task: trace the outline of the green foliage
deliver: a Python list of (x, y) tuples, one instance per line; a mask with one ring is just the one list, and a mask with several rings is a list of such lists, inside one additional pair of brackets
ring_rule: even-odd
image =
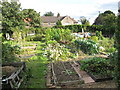
[(20, 10), (21, 10), (20, 6), (21, 5), (16, 3), (18, 2), (10, 2), (12, 3), (7, 2), (3, 2), (1, 3), (2, 7), (1, 9), (2, 11), (2, 31), (5, 38), (5, 34), (8, 33), (9, 33), (11, 37), (12, 33), (14, 32), (10, 29), (17, 26), (19, 26), (20, 28), (24, 27), (25, 24), (23, 20), (24, 19), (23, 15)]
[[(94, 25), (103, 25), (104, 29), (107, 32), (105, 34), (110, 37), (114, 35), (115, 32), (115, 28), (116, 28), (116, 17), (115, 14), (112, 12), (111, 11), (105, 11), (104, 13), (99, 14), (99, 16), (96, 19), (94, 23)], [(104, 31), (103, 31), (104, 32)], [(104, 33), (103, 34), (104, 34)]]
[(117, 21), (117, 28), (115, 34), (116, 45), (118, 52), (116, 62), (116, 78), (115, 76), (117, 84), (117, 85), (120, 90), (120, 10), (118, 10), (119, 16), (118, 14)]
[(20, 53), (20, 46), (17, 45), (13, 46), (12, 46), (8, 43), (2, 43), (2, 63), (10, 62), (14, 62), (20, 60), (16, 57), (17, 56), (15, 55)]
[(33, 36), (30, 36), (30, 35), (25, 38), (26, 41), (44, 41), (45, 37), (44, 38), (44, 34), (37, 34)]
[(50, 12), (47, 12), (43, 15), (46, 16), (54, 16), (54, 12), (53, 14), (50, 10)]
[(92, 57), (94, 58), (90, 58), (83, 60), (80, 61), (81, 65), (81, 69), (93, 74), (94, 75), (99, 75), (104, 77), (107, 76), (112, 76), (112, 75), (114, 71), (114, 67), (110, 62), (110, 60), (98, 57)]
[(108, 53), (112, 53), (110, 52), (115, 51), (114, 44), (114, 39), (104, 38), (103, 40), (99, 40), (98, 44), (99, 42), (99, 46), (103, 46), (101, 47), (105, 48), (106, 53), (108, 51), (111, 51)]
[(56, 23), (56, 25), (62, 25), (61, 21), (59, 19)]
[(47, 56), (50, 61), (63, 61), (69, 59), (67, 58), (72, 58), (73, 54), (70, 52), (71, 51), (64, 46), (66, 45), (61, 45), (58, 43), (56, 42), (58, 41), (48, 41), (47, 43), (47, 47), (45, 49), (44, 55)]
[(59, 14), (58, 12), (57, 17), (60, 17), (60, 13)]
[(99, 52), (98, 46), (94, 41), (90, 40), (75, 40), (75, 43), (77, 48), (82, 50), (84, 53), (92, 55), (93, 54), (95, 54)]
[(116, 48), (112, 47), (108, 49), (107, 48), (106, 52), (112, 53), (116, 51)]
[(82, 27), (84, 26), (80, 25), (64, 25), (66, 26), (61, 25), (57, 25), (52, 27), (55, 28), (66, 29), (70, 29), (72, 33), (73, 32), (82, 32)]
[(99, 40), (103, 40), (104, 37), (103, 36), (101, 31), (96, 31), (96, 36), (97, 36)]
[(38, 13), (33, 9), (23, 9), (22, 12), (23, 16), (24, 14), (24, 19), (28, 27), (29, 26), (32, 27), (30, 26), (35, 27), (40, 27), (41, 23), (40, 17), (40, 13)]
[(90, 38), (90, 39), (97, 43), (98, 41), (98, 37), (97, 36), (93, 36), (91, 37)]
[[(100, 13), (98, 17), (96, 19), (94, 23), (94, 25), (103, 25), (107, 24), (108, 21), (109, 20), (110, 25), (111, 23), (115, 23), (115, 18), (116, 18), (115, 14), (111, 11), (105, 11), (104, 13)], [(106, 19), (107, 21), (105, 21)]]
[(80, 16), (80, 21), (82, 25), (90, 25), (89, 21), (83, 16), (81, 18)]
[(45, 65), (49, 63), (45, 62), (44, 64), (44, 60), (41, 58), (42, 59), (38, 58), (40, 56), (36, 56), (38, 57), (36, 59), (32, 58), (29, 62), (26, 62), (27, 68), (25, 75), (26, 77), (24, 80), (24, 81), (21, 86), (20, 88), (46, 88), (46, 84), (45, 86), (46, 81), (45, 74), (46, 76), (47, 70), (47, 65)]
[(60, 41), (71, 41), (73, 37), (71, 35), (71, 31), (68, 29), (57, 29), (51, 28), (53, 29), (48, 29), (44, 32), (46, 33), (45, 36), (46, 34), (45, 38), (46, 36), (46, 41), (53, 40), (55, 40), (59, 42)]

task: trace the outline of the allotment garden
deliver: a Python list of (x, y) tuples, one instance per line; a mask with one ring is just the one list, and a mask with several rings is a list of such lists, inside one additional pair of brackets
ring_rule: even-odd
[[(66, 87), (70, 87), (69, 84), (72, 87), (83, 87), (82, 85), (88, 84), (91, 83), (98, 82), (102, 82), (109, 81), (113, 80), (114, 75), (115, 61), (114, 56), (117, 52), (114, 43), (114, 37), (110, 38), (105, 37), (99, 32), (97, 32), (92, 35), (92, 34), (88, 37), (77, 37), (73, 34), (72, 33), (70, 29), (61, 29), (49, 28), (44, 30), (43, 34), (39, 35), (40, 36), (36, 35), (29, 37), (29, 36), (25, 38), (27, 40), (15, 41), (10, 41), (12, 40), (7, 41), (3, 39), (3, 50), (2, 55), (3, 53), (2, 59), (3, 67), (3, 77), (5, 78), (9, 78), (9, 77), (12, 73), (17, 71), (21, 67), (10, 66), (12, 65), (5, 65), (8, 63), (25, 62), (25, 70), (21, 71), (22, 72), (23, 72), (21, 77), (25, 76), (24, 77), (22, 84), (21, 82), (20, 88), (45, 88), (50, 87), (48, 88)], [(16, 81), (13, 85), (14, 88), (17, 82)], [(113, 85), (115, 88), (114, 81), (112, 81)], [(99, 34), (101, 35), (96, 35)]]
[[(117, 88), (116, 79), (116, 60), (118, 52), (117, 50), (115, 32), (116, 23), (114, 23), (113, 19), (116, 19), (115, 15), (111, 11), (107, 11), (99, 15), (94, 25), (67, 25), (65, 26), (61, 25), (57, 25), (53, 27), (47, 28), (41, 26), (40, 15), (35, 10), (31, 9), (27, 9), (21, 10), (20, 5), (14, 2), (10, 3), (4, 2), (1, 4), (3, 5), (2, 10), (3, 11), (2, 16), (3, 16), (2, 23), (3, 24), (2, 28), (2, 32), (0, 32), (0, 38), (2, 46), (2, 78), (1, 76), (2, 82), (2, 87), (5, 88), (62, 88)], [(101, 19), (106, 22), (102, 23)], [(98, 24), (100, 21), (100, 25)], [(105, 16), (105, 18), (102, 17)]]

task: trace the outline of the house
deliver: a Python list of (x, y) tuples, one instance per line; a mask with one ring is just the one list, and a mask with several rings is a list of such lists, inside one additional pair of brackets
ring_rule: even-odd
[(76, 21), (72, 18), (69, 16), (58, 16), (60, 17), (54, 16), (41, 16), (42, 26), (45, 27), (50, 27), (55, 26), (58, 21), (61, 21), (62, 25), (72, 25), (77, 24), (77, 21)]

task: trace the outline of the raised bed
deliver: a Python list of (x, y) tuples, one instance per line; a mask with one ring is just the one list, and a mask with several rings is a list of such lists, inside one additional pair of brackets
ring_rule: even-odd
[(105, 76), (93, 75), (92, 73), (86, 72), (96, 81), (94, 82), (99, 82), (103, 81), (112, 80), (114, 78), (110, 76)]
[[(51, 70), (48, 71), (51, 71), (51, 75), (48, 75), (48, 80), (47, 80), (49, 84), (47, 85), (53, 86), (51, 85), (60, 86), (64, 86), (62, 87), (67, 86), (72, 86), (79, 85), (83, 83), (84, 83), (84, 82), (77, 72), (76, 72), (74, 68), (71, 64), (70, 62), (58, 62), (54, 63), (51, 63)], [(50, 65), (49, 68), (50, 70)], [(50, 82), (51, 80), (51, 84)]]
[[(106, 76), (102, 75), (103, 76), (98, 75), (94, 75), (91, 73), (86, 71), (84, 72), (88, 72), (87, 73), (95, 82), (99, 82), (108, 80), (112, 80), (113, 78), (113, 77), (109, 75), (110, 76)], [(76, 62), (80, 65), (82, 64), (78, 61)]]
[(25, 62), (19, 62), (15, 63), (11, 63), (3, 64), (2, 67), (2, 73), (3, 71), (2, 78), (2, 88), (19, 88), (24, 78), (23, 75), (22, 75), (26, 67)]

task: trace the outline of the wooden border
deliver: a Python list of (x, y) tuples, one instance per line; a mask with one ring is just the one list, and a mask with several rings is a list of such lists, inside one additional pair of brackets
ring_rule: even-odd
[(100, 78), (96, 78), (95, 75), (92, 74), (88, 72), (86, 73), (90, 76), (91, 76), (92, 79), (96, 81), (94, 82), (99, 82), (103, 81), (112, 80), (114, 78), (112, 77)]
[[(2, 80), (2, 82), (6, 82), (7, 83), (2, 83), (2, 85), (10, 85), (11, 88), (17, 88), (15, 89), (19, 88), (24, 79), (24, 77), (20, 78), (19, 76), (21, 73), (22, 72), (26, 69), (26, 67), (25, 62), (17, 62), (19, 63), (16, 62), (14, 63), (8, 63), (3, 65), (3, 66), (7, 66), (8, 65), (9, 66), (20, 67), (17, 71), (13, 72), (9, 77)], [(16, 78), (17, 80), (18, 81), (15, 80)], [(6, 86), (5, 88), (7, 88)]]

